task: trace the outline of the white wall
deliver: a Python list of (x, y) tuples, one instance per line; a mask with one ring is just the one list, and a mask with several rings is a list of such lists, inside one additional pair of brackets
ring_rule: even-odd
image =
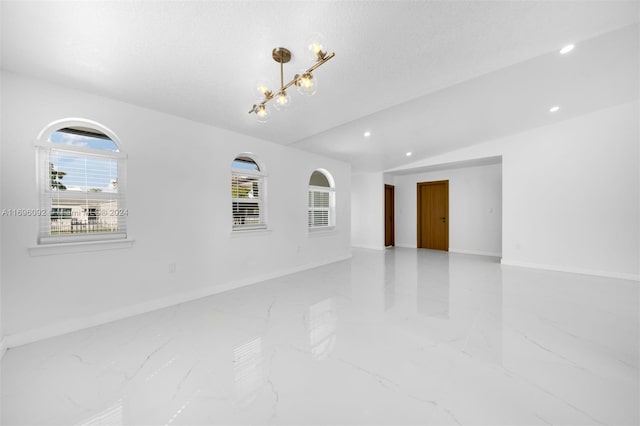
[(382, 250), (384, 247), (384, 188), (383, 173), (367, 173), (355, 174), (352, 176), (351, 213), (351, 242), (352, 246), (357, 247)]
[(412, 164), (405, 168), (419, 167), (502, 155), (503, 176), (502, 245), (503, 263), (507, 264), (635, 279), (640, 279), (640, 138), (638, 101), (634, 101), (533, 130), (429, 158)]
[[(2, 79), (2, 186), (3, 206), (7, 208), (38, 208), (38, 199), (33, 141), (42, 129), (55, 120), (70, 117), (88, 118), (107, 126), (118, 135), (128, 156), (127, 172), (128, 222), (129, 237), (135, 240), (133, 248), (36, 257), (29, 256), (28, 249), (36, 245), (38, 223), (36, 218), (14, 217), (2, 219), (2, 306), (6, 336), (11, 346), (205, 295), (350, 256), (350, 166), (345, 163), (124, 103), (3, 72)], [(231, 232), (230, 163), (240, 152), (252, 152), (267, 166), (267, 209), (270, 231), (238, 235)], [(307, 230), (307, 188), (309, 177), (315, 168), (324, 168), (332, 173), (336, 184), (336, 231), (310, 236)], [(176, 263), (177, 274), (169, 273), (169, 263)]]
[[(6, 348), (6, 342), (4, 338), (3, 322), (2, 301), (2, 291), (3, 287), (2, 282), (2, 244), (0, 244), (0, 361), (5, 354)], [(2, 233), (2, 224), (4, 221), (4, 219), (0, 213), (0, 242), (4, 241), (3, 240)], [(2, 189), (2, 185), (0, 185), (0, 212), (2, 212), (3, 204)], [(0, 149), (0, 178), (2, 175), (2, 149)], [(3, 118), (0, 114), (0, 138), (1, 136), (1, 130), (4, 124)], [(4, 98), (4, 94), (2, 92), (2, 85), (0, 84), (0, 98)], [(0, 76), (0, 82), (1, 84), (1, 74)], [(1, 374), (1, 367), (0, 369), (0, 376)], [(0, 108), (1, 111), (1, 105)]]
[(634, 102), (520, 135), (507, 142), (503, 159), (504, 186), (503, 211), (504, 224), (503, 257), (505, 263), (565, 268), (578, 271), (638, 277), (640, 253), (639, 245), (640, 213), (639, 150), (638, 103)]
[(502, 231), (502, 187), (501, 164), (488, 165), (441, 170), (409, 175), (395, 176), (395, 225), (396, 245), (404, 247), (417, 247), (417, 199), (416, 183), (421, 182), (444, 180), (449, 180), (449, 251), (454, 252), (495, 256), (501, 256)]

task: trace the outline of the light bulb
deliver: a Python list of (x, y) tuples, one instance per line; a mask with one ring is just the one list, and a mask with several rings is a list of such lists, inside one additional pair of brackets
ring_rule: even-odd
[(275, 97), (275, 108), (280, 111), (286, 110), (290, 105), (291, 103), (291, 97), (285, 92), (287, 91), (280, 91)]
[(269, 82), (265, 80), (261, 80), (256, 83), (256, 89), (260, 95), (265, 97), (265, 98), (269, 97), (266, 95), (271, 92), (270, 91), (269, 87), (271, 87)]
[(319, 33), (312, 33), (307, 39), (305, 43), (305, 48), (307, 52), (309, 59), (313, 61), (317, 61), (323, 58), (326, 53), (325, 44), (325, 39), (323, 35)]
[(258, 104), (256, 108), (257, 121), (261, 123), (266, 123), (269, 119), (269, 112), (265, 105), (263, 104)]
[(564, 55), (572, 51), (575, 47), (575, 46), (576, 45), (570, 44), (565, 46), (560, 50), (560, 54)]
[(309, 96), (313, 96), (317, 90), (318, 82), (317, 78), (310, 73), (304, 72), (298, 76), (295, 83), (299, 93)]

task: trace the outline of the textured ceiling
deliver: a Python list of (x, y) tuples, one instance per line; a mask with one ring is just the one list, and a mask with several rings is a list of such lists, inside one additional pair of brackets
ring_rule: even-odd
[[(410, 149), (418, 155), (429, 155), (546, 123), (551, 119), (536, 116), (536, 112), (554, 102), (577, 106), (572, 114), (637, 97), (637, 26), (609, 33), (638, 22), (640, 2), (590, 1), (565, 2), (561, 1), (451, 1), (350, 1), (332, 2), (210, 1), (34, 2), (2, 1), (2, 68), (14, 71), (283, 144), (289, 144), (352, 162), (355, 170), (382, 170), (409, 162), (403, 152)], [(319, 91), (312, 99), (293, 94), (292, 111), (273, 112), (271, 122), (262, 125), (246, 112), (256, 100), (255, 82), (266, 78), (277, 84), (279, 70), (270, 53), (275, 46), (291, 48), (294, 58), (285, 67), (285, 78), (310, 65), (302, 53), (305, 37), (314, 32), (323, 33), (336, 57), (317, 71)], [(557, 50), (568, 42), (583, 42), (588, 49), (577, 46), (559, 69)], [(597, 82), (613, 72), (618, 80), (608, 89)], [(620, 48), (609, 54), (606, 43), (621, 43)], [(362, 131), (371, 129), (372, 137), (363, 142)], [(595, 82), (599, 91), (584, 90)], [(636, 49), (629, 57), (625, 49)]]

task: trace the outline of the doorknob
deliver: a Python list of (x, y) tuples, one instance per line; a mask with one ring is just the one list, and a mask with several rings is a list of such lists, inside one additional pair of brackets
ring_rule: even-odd
[(440, 218), (442, 222), (442, 223), (446, 223), (446, 217), (442, 217)]

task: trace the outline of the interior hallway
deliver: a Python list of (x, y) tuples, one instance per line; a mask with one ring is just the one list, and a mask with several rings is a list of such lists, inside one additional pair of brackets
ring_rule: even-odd
[(352, 259), (29, 345), (10, 349), (2, 361), (2, 424), (38, 424), (57, 425), (316, 424), (639, 424), (639, 286), (633, 281), (501, 266), (496, 258), (397, 248), (384, 251), (354, 250)]

